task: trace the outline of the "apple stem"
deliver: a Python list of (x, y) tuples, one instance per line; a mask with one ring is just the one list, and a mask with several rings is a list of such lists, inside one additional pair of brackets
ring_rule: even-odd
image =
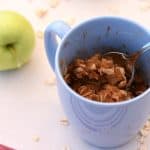
[(16, 50), (15, 49), (11, 47), (10, 50), (12, 55), (15, 56), (16, 56)]
[(16, 62), (18, 69), (21, 65), (19, 62), (19, 57), (17, 57), (17, 55), (16, 50), (12, 47), (8, 48), (10, 49), (11, 53), (14, 57), (16, 61)]
[(10, 44), (7, 45), (7, 46), (9, 49), (12, 55), (15, 59), (17, 67), (18, 68), (22, 67), (21, 66), (21, 64), (19, 60), (19, 56), (18, 58), (17, 55), (15, 48)]

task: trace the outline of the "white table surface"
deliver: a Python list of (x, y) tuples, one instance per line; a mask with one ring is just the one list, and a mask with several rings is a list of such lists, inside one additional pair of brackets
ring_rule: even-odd
[[(36, 48), (30, 62), (22, 68), (18, 70), (6, 72), (0, 72), (0, 143), (10, 146), (19, 150), (62, 150), (67, 144), (70, 148), (70, 150), (98, 150), (98, 149), (90, 146), (79, 139), (78, 135), (72, 131), (71, 126), (64, 126), (60, 125), (60, 120), (65, 117), (65, 116), (58, 97), (56, 85), (49, 85), (44, 82), (55, 76), (49, 66), (44, 50), (43, 39), (37, 38)], [(150, 26), (150, 1), (146, 0), (128, 0), (124, 1), (122, 0), (62, 0), (56, 8), (50, 8), (47, 15), (40, 19), (35, 14), (35, 10), (41, 7), (47, 7), (47, 0), (0, 0), (0, 9), (10, 9), (15, 10), (26, 16), (30, 20), (34, 27), (35, 31), (44, 29), (45, 25), (56, 19), (75, 20), (75, 24), (86, 19), (94, 16), (113, 15), (117, 15), (127, 17), (135, 20), (146, 26)], [(137, 150), (137, 145), (136, 141), (133, 141), (125, 146), (115, 150)], [(147, 145), (149, 146), (148, 150), (150, 149), (150, 135), (146, 140)], [(37, 142), (35, 140), (36, 136), (41, 139)]]

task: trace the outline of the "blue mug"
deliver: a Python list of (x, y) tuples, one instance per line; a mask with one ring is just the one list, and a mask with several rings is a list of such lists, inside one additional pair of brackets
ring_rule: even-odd
[[(63, 74), (67, 66), (74, 58), (79, 57), (86, 57), (95, 53), (96, 53), (98, 49), (100, 53), (104, 52), (105, 47), (111, 47), (119, 49), (130, 54), (134, 52), (140, 48), (145, 44), (150, 41), (150, 32), (139, 24), (134, 22), (127, 19), (115, 17), (102, 17), (98, 18), (91, 19), (82, 23), (71, 29), (67, 24), (62, 21), (57, 21), (49, 24), (45, 30), (44, 38), (47, 57), (56, 75), (57, 81), (58, 91), (62, 105), (70, 122), (74, 129), (79, 135), (82, 139), (95, 146), (106, 148), (112, 148), (120, 146), (128, 142), (137, 135), (138, 131), (141, 129), (145, 122), (148, 118), (150, 114), (150, 87), (144, 92), (140, 95), (127, 101), (120, 102), (114, 103), (103, 103), (89, 100), (81, 96), (71, 89), (63, 79)], [(150, 52), (140, 57), (138, 62), (143, 72), (144, 76), (150, 86)], [(62, 39), (62, 40), (58, 46), (57, 36)]]

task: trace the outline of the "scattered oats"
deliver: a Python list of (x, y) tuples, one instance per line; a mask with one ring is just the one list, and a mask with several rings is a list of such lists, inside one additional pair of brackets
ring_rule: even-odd
[(43, 17), (47, 14), (48, 10), (47, 8), (40, 8), (36, 9), (36, 15), (39, 17)]
[(142, 147), (143, 149), (143, 145), (145, 145), (145, 137), (141, 137), (140, 134), (137, 136), (137, 150), (143, 150)]
[(51, 78), (45, 81), (45, 84), (50, 85), (55, 85), (56, 83), (56, 78), (55, 77), (51, 77)]
[(139, 150), (148, 150), (148, 148), (146, 144), (141, 144), (138, 149)]
[(137, 137), (137, 140), (138, 144), (144, 144), (145, 140), (145, 137), (142, 136), (141, 138), (140, 133)]
[(142, 129), (141, 129), (139, 134), (141, 135), (139, 136), (144, 136), (145, 137), (149, 135), (150, 133), (150, 121), (147, 121)]
[(144, 128), (145, 130), (150, 131), (150, 121), (149, 120), (145, 123)]
[(37, 32), (37, 37), (41, 39), (43, 38), (43, 32), (39, 30)]
[(150, 10), (150, 3), (148, 2), (141, 2), (140, 8), (142, 9), (140, 10), (146, 11)]
[(145, 124), (143, 128), (140, 130), (138, 135), (137, 135), (138, 149), (139, 150), (148, 150), (148, 146), (145, 144), (145, 140), (146, 138), (150, 133), (150, 121), (148, 118), (148, 120)]
[(74, 25), (76, 21), (75, 17), (65, 17), (63, 20), (68, 24), (71, 26)]
[(51, 8), (55, 8), (59, 5), (60, 1), (61, 0), (49, 0), (49, 3)]
[(64, 146), (63, 150), (71, 150), (69, 146), (67, 145), (65, 146)]
[(150, 131), (146, 131), (144, 128), (140, 130), (140, 135), (145, 137), (148, 136), (149, 132)]
[(60, 122), (60, 124), (65, 126), (69, 126), (69, 121), (68, 120), (64, 118), (65, 119), (61, 119)]
[(40, 137), (36, 136), (34, 136), (33, 139), (34, 142), (39, 142), (40, 141)]

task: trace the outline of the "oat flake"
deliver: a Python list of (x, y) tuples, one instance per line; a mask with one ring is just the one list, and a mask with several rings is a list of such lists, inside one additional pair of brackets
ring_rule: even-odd
[(148, 150), (148, 148), (146, 144), (142, 144), (142, 146), (141, 144), (138, 150)]
[(69, 146), (67, 145), (62, 149), (65, 150), (71, 150)]
[(46, 83), (44, 84), (49, 85), (55, 85), (56, 83), (56, 78), (54, 77), (52, 77), (44, 82)]
[(67, 24), (71, 26), (75, 24), (76, 20), (75, 17), (64, 17), (64, 19), (63, 19)]
[(69, 121), (66, 119), (61, 119), (60, 122), (60, 124), (65, 126), (69, 126)]
[(144, 126), (140, 131), (137, 137), (138, 147), (138, 149), (136, 150), (148, 150), (148, 147), (146, 143), (145, 142), (146, 137), (150, 134), (150, 121), (148, 118), (148, 120), (145, 124)]
[(61, 0), (49, 0), (49, 3), (51, 8), (55, 8), (59, 5), (60, 1)]
[(40, 141), (40, 137), (36, 136), (34, 136), (33, 139), (34, 142), (39, 142)]
[(35, 13), (37, 13), (35, 14), (39, 17), (44, 17), (47, 13), (48, 12), (47, 8), (38, 8)]
[(38, 38), (42, 39), (43, 37), (43, 32), (39, 30), (40, 31), (36, 31), (38, 32), (36, 33)]

